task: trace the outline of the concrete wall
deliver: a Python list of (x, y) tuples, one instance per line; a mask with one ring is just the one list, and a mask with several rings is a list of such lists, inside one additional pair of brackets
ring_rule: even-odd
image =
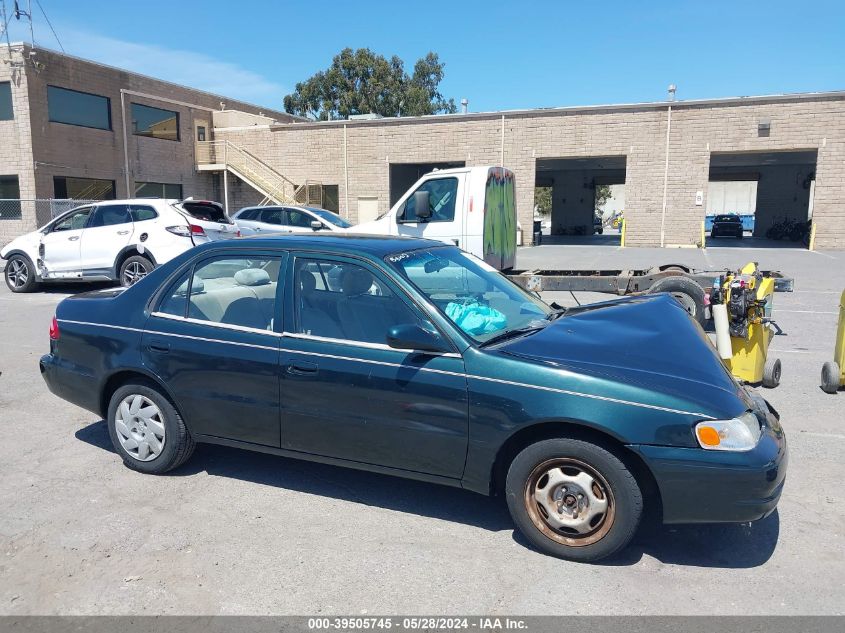
[[(390, 162), (465, 161), (468, 166), (503, 163), (516, 173), (518, 214), (522, 227), (531, 227), (536, 163), (537, 158), (626, 156), (625, 196), (628, 246), (658, 246), (662, 241), (668, 245), (691, 245), (699, 241), (707, 204), (695, 205), (696, 192), (707, 193), (711, 152), (755, 152), (803, 149), (818, 150), (814, 217), (817, 222), (817, 247), (845, 249), (845, 94), (804, 95), (674, 103), (669, 141), (669, 172), (666, 190), (666, 216), (662, 222), (668, 104), (521, 111), (502, 114), (477, 114), (381, 120), (366, 122), (298, 123), (262, 129), (225, 130), (217, 133), (266, 160), (273, 167), (298, 183), (307, 178), (340, 185), (341, 212), (356, 222), (358, 197), (377, 197), (382, 211), (388, 207)], [(757, 124), (762, 118), (771, 120), (770, 136), (758, 136)], [(530, 241), (530, 230), (523, 234)]]
[[(0, 62), (0, 82), (10, 82), (13, 106), (13, 120), (0, 121), (0, 175), (8, 176), (17, 175), (21, 199), (35, 198), (35, 186), (33, 168), (32, 140), (30, 132), (27, 90), (27, 76), (20, 66)], [(4, 244), (18, 235), (36, 228), (34, 208), (22, 209), (22, 220), (0, 218), (0, 245)]]

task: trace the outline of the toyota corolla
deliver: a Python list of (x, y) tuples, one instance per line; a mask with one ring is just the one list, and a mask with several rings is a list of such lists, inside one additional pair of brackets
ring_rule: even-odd
[(540, 550), (569, 560), (594, 561), (617, 552), (630, 542), (644, 514), (652, 513), (666, 523), (745, 522), (761, 519), (775, 510), (785, 479), (788, 449), (777, 413), (759, 395), (734, 381), (701, 328), (670, 295), (650, 295), (567, 309), (553, 307), (521, 289), (480, 260), (453, 247), (422, 239), (317, 234), (209, 243), (193, 249), (156, 269), (131, 288), (85, 293), (60, 302), (50, 332), (50, 351), (39, 363), (51, 392), (106, 419), (114, 449), (128, 467), (150, 475), (168, 472), (188, 460), (197, 442), (221, 444), (429, 481), (505, 497), (516, 527)]

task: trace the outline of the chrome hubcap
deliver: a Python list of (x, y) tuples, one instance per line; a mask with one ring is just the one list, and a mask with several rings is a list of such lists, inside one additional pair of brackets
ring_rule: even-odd
[(149, 399), (142, 395), (132, 394), (123, 399), (118, 407), (115, 417), (115, 428), (118, 439), (124, 450), (132, 457), (140, 461), (152, 461), (160, 455), (165, 445), (165, 429), (163, 417), (158, 407)]
[(147, 275), (147, 270), (140, 262), (132, 262), (125, 268), (123, 277), (124, 285), (128, 286), (132, 285)]
[(27, 283), (29, 275), (28, 265), (22, 259), (13, 259), (8, 265), (7, 277), (14, 288), (21, 288)]

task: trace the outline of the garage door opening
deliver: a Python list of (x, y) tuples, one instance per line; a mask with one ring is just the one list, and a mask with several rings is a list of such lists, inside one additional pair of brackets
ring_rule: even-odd
[[(804, 248), (809, 244), (817, 155), (817, 150), (740, 153), (711, 153), (710, 170), (705, 220), (706, 242), (708, 247), (734, 247), (738, 246)], [(742, 231), (737, 230), (741, 222)]]
[(465, 162), (434, 162), (432, 163), (391, 163), (389, 172), (390, 180), (389, 186), (390, 192), (390, 207), (392, 208), (405, 192), (422, 176), (436, 169), (445, 169), (456, 168), (465, 166)]
[(544, 244), (596, 244), (619, 245), (625, 201), (626, 156), (604, 156), (581, 158), (545, 158), (536, 160), (535, 193), (535, 220), (541, 223)]

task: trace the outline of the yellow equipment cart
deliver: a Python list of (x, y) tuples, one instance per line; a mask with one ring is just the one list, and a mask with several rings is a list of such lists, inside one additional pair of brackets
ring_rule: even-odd
[(841, 386), (845, 386), (845, 290), (840, 297), (839, 316), (834, 354), (834, 361), (826, 362), (823, 366), (821, 376), (821, 386), (824, 391), (828, 393), (835, 393)]
[(713, 312), (717, 335), (717, 347), (726, 365), (735, 377), (750, 384), (760, 384), (771, 389), (779, 384), (781, 375), (781, 361), (777, 359), (768, 357), (769, 345), (778, 328), (771, 318), (773, 294), (775, 290), (775, 279), (760, 272), (756, 263), (751, 262), (737, 272), (728, 273), (716, 279), (711, 294), (711, 308)]

